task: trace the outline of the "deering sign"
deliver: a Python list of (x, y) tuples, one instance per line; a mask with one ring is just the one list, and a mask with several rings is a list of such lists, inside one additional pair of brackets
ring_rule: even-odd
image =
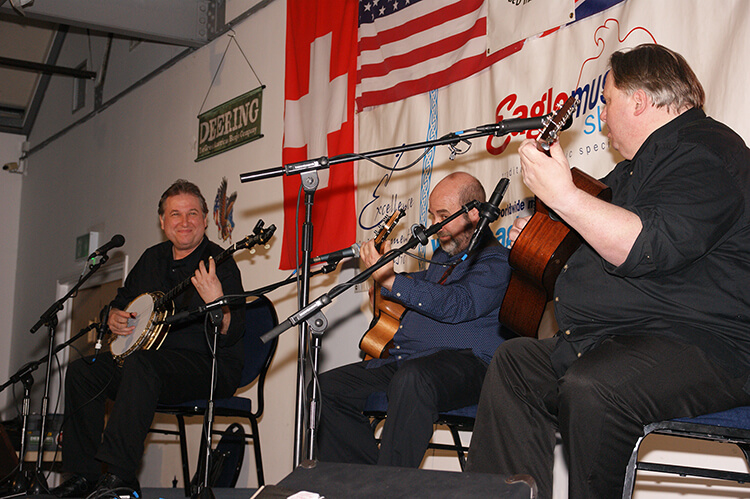
[(199, 133), (197, 162), (262, 137), (261, 128), (262, 93), (264, 86), (261, 86), (199, 115)]

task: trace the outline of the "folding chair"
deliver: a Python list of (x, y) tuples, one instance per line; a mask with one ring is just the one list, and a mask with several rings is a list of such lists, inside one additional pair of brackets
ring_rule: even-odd
[[(264, 485), (264, 479), (258, 422), (264, 410), (264, 383), (266, 375), (277, 346), (277, 338), (264, 345), (259, 337), (279, 323), (274, 306), (267, 297), (263, 296), (246, 305), (245, 332), (243, 339), (245, 356), (245, 361), (239, 389), (244, 388), (258, 378), (256, 410), (252, 411), (252, 399), (236, 396), (224, 399), (215, 399), (214, 404), (214, 413), (216, 417), (247, 418), (252, 431), (245, 435), (247, 440), (252, 440), (255, 457), (258, 486)], [(177, 417), (178, 431), (153, 428), (149, 431), (179, 436), (186, 497), (191, 495), (187, 443), (184, 418), (188, 416), (204, 416), (208, 400), (196, 400), (173, 406), (160, 405), (157, 409), (157, 413), (171, 414)], [(201, 456), (204, 452), (205, 439), (201, 438)]]
[[(463, 444), (459, 432), (462, 431), (472, 432), (477, 410), (477, 404), (438, 414), (436, 424), (448, 426), (453, 439), (453, 444), (429, 443), (428, 448), (432, 449), (453, 451), (456, 452), (462, 472), (465, 468), (466, 460), (465, 455), (468, 450), (468, 446)], [(385, 392), (377, 392), (370, 395), (366, 402), (363, 414), (372, 419), (372, 427), (374, 432), (378, 424), (386, 418), (388, 405), (387, 396)]]
[(638, 461), (638, 452), (642, 441), (649, 434), (658, 434), (735, 444), (741, 449), (746, 460), (750, 465), (750, 405), (715, 413), (692, 418), (682, 418), (666, 421), (651, 423), (645, 426), (643, 436), (639, 438), (634, 447), (626, 472), (625, 482), (623, 490), (623, 499), (631, 499), (638, 470), (675, 474), (682, 476), (693, 476), (745, 483), (750, 483), (750, 473), (735, 472), (710, 468), (701, 468), (667, 464)]

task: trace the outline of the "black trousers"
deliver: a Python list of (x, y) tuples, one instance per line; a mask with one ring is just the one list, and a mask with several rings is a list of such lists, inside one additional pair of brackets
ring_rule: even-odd
[(538, 482), (540, 498), (551, 498), (553, 458), (556, 431), (560, 432), (569, 469), (569, 497), (600, 499), (621, 498), (626, 466), (635, 443), (642, 434), (643, 424), (680, 417), (690, 417), (750, 404), (750, 395), (743, 391), (744, 378), (735, 378), (712, 362), (696, 347), (664, 338), (643, 335), (610, 338), (578, 359), (560, 379), (554, 373), (549, 357), (556, 339), (538, 340), (530, 338), (519, 338), (504, 342), (493, 357), (482, 392), (466, 470), (504, 474), (529, 474)]
[[(65, 383), (65, 418), (62, 449), (63, 467), (66, 471), (83, 475), (94, 480), (102, 473), (102, 463), (109, 464), (109, 471), (127, 479), (134, 479), (143, 453), (145, 440), (158, 404), (176, 404), (209, 396), (212, 358), (194, 352), (174, 350), (141, 350), (133, 353), (126, 358), (122, 367), (118, 367), (109, 353), (102, 354), (92, 363), (90, 358), (76, 360), (68, 366)], [(229, 377), (223, 374), (220, 366), (215, 397), (228, 397), (234, 393), (238, 377), (235, 372)], [(115, 401), (105, 429), (105, 402), (108, 398)]]
[[(487, 366), (469, 350), (456, 351), (441, 351), (431, 355), (406, 361), (399, 365), (395, 362), (368, 370), (366, 362), (346, 365), (320, 375), (321, 405), (318, 439), (319, 460), (325, 461), (410, 467), (419, 467), (433, 432), (433, 425), (439, 413), (477, 403)], [(388, 397), (388, 413), (381, 436), (381, 445), (379, 450), (368, 418), (362, 414), (368, 396), (375, 392), (386, 392)]]

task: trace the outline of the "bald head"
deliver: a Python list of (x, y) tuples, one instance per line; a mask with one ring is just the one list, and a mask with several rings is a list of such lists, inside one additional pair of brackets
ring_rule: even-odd
[[(434, 223), (440, 222), (457, 211), (464, 205), (473, 200), (485, 202), (486, 194), (480, 182), (470, 174), (463, 172), (455, 172), (442, 179), (434, 188), (430, 196), (429, 211)], [(477, 209), (472, 209), (469, 213), (465, 213), (445, 226), (437, 234), (441, 247), (450, 254), (454, 255), (466, 249), (479, 217)]]
[(443, 190), (454, 193), (458, 204), (463, 205), (473, 200), (480, 202), (486, 202), (486, 193), (481, 183), (473, 176), (465, 172), (455, 172), (450, 174), (440, 181), (435, 187), (432, 192)]

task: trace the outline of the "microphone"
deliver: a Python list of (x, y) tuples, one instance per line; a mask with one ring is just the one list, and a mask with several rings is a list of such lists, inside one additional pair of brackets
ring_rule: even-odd
[(172, 314), (159, 321), (156, 321), (157, 324), (161, 324), (170, 325), (188, 320), (200, 314), (217, 310), (221, 310), (221, 307), (232, 304), (232, 297), (222, 297), (214, 301), (190, 310), (186, 310)]
[(482, 203), (478, 209), (480, 214), (480, 218), (467, 248), (464, 260), (478, 245), (482, 234), (488, 225), (499, 217), (499, 205), (503, 198), (509, 184), (509, 178), (501, 178), (497, 184), (488, 202)]
[(111, 240), (99, 248), (91, 254), (88, 258), (90, 260), (99, 256), (105, 255), (109, 250), (123, 246), (125, 242), (125, 239), (122, 235), (118, 234), (113, 236)]
[(326, 294), (324, 294), (294, 314), (290, 316), (285, 320), (267, 332), (260, 336), (261, 342), (265, 344), (285, 331), (298, 324), (312, 317), (325, 306), (331, 303), (331, 298)]
[(360, 253), (360, 246), (357, 242), (350, 247), (312, 258), (311, 263), (315, 263), (342, 260), (340, 259), (351, 257), (359, 257)]
[(100, 313), (100, 322), (97, 328), (97, 337), (96, 342), (94, 348), (94, 361), (102, 347), (103, 339), (105, 335), (109, 328), (107, 324), (109, 314), (111, 309), (111, 305), (107, 305)]
[[(491, 132), (497, 136), (518, 132), (545, 128), (552, 118), (555, 113), (551, 113), (542, 116), (527, 118), (518, 118), (503, 120), (496, 123), (481, 126), (477, 127), (477, 131), (484, 132)], [(566, 121), (560, 130), (566, 130), (572, 126), (572, 114)]]

